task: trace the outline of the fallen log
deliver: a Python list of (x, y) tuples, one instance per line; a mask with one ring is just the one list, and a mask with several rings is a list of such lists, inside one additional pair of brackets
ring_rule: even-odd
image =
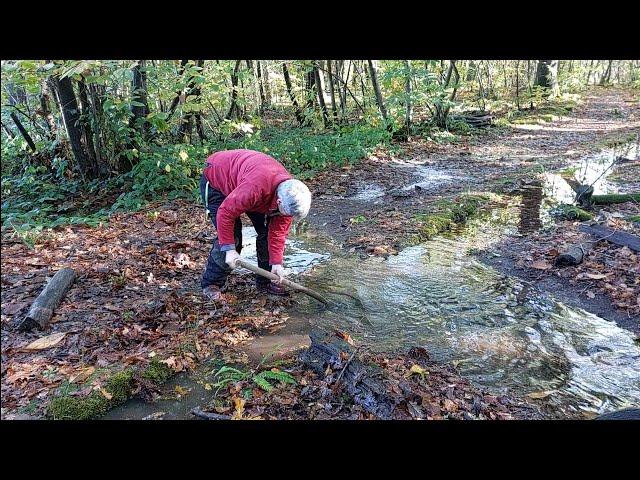
[(580, 264), (584, 259), (589, 251), (594, 247), (595, 241), (588, 241), (570, 247), (566, 250), (558, 255), (555, 260), (555, 265), (559, 267), (572, 266)]
[(624, 231), (618, 231), (602, 225), (597, 224), (595, 225), (582, 225), (578, 228), (581, 231), (597, 237), (601, 240), (605, 240), (616, 245), (625, 246), (637, 252), (640, 252), (640, 237)]
[(76, 277), (75, 271), (70, 268), (63, 268), (57, 272), (46, 285), (44, 289), (35, 300), (26, 316), (20, 321), (16, 327), (20, 331), (25, 331), (30, 330), (36, 327), (42, 330), (46, 328), (54, 311), (74, 281)]
[(395, 408), (404, 400), (403, 396), (394, 393), (385, 383), (381, 368), (375, 365), (362, 363), (356, 356), (357, 351), (341, 338), (333, 334), (315, 328), (310, 332), (311, 346), (299, 357), (303, 363), (329, 382), (342, 387), (353, 397), (355, 403), (359, 404), (367, 411), (382, 419), (392, 418)]
[(603, 205), (622, 203), (633, 201), (636, 202), (640, 202), (640, 193), (635, 193), (633, 194), (617, 194), (597, 195), (593, 195), (591, 198), (592, 204)]

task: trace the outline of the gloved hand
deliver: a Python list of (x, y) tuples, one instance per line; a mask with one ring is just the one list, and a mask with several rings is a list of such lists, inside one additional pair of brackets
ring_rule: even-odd
[(271, 270), (272, 274), (278, 275), (279, 279), (278, 281), (274, 280), (272, 280), (274, 283), (281, 284), (286, 275), (283, 265), (279, 264), (272, 265)]
[(226, 250), (226, 255), (225, 260), (226, 264), (232, 269), (236, 268), (236, 261), (240, 259), (240, 255), (238, 254), (236, 250), (232, 249), (227, 251)]

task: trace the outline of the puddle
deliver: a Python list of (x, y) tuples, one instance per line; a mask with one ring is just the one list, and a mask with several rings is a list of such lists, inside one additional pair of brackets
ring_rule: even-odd
[(379, 185), (374, 184), (370, 185), (366, 185), (358, 190), (358, 192), (350, 198), (356, 200), (361, 200), (365, 201), (374, 199), (379, 198), (385, 195), (385, 189)]
[[(303, 241), (290, 234), (286, 244), (284, 259), (284, 264), (288, 273), (295, 275), (305, 271), (317, 264), (328, 259), (329, 255), (324, 253), (313, 252), (305, 249)], [(250, 226), (242, 228), (243, 245), (241, 254), (242, 258), (257, 265), (257, 260), (255, 243), (256, 235), (255, 229)], [(248, 270), (241, 268), (237, 270), (241, 273), (248, 273)]]
[(454, 176), (440, 169), (428, 166), (419, 166), (414, 169), (415, 175), (421, 177), (420, 181), (402, 187), (402, 190), (413, 190), (416, 186), (426, 190), (433, 187), (452, 182), (463, 177)]

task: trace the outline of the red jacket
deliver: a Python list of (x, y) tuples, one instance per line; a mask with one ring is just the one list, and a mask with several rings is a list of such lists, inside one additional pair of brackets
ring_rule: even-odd
[[(234, 222), (244, 212), (270, 213), (278, 210), (276, 188), (282, 182), (292, 178), (288, 171), (275, 159), (257, 151), (240, 149), (218, 152), (207, 158), (204, 175), (211, 186), (227, 196), (218, 209), (216, 219), (220, 246), (234, 245)], [(269, 264), (282, 264), (285, 243), (292, 221), (292, 217), (279, 215), (271, 218), (268, 229)]]

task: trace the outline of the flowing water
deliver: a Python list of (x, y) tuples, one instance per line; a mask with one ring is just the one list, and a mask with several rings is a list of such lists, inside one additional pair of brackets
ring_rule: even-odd
[[(424, 346), (437, 361), (454, 363), (463, 375), (477, 385), (498, 393), (528, 394), (571, 418), (582, 418), (631, 406), (640, 406), (640, 344), (633, 334), (589, 312), (568, 306), (537, 290), (534, 285), (499, 273), (475, 260), (473, 251), (486, 250), (505, 236), (538, 229), (547, 221), (541, 207), (545, 186), (535, 186), (522, 194), (522, 202), (486, 212), (447, 238), (442, 237), (408, 248), (387, 259), (376, 257), (361, 258), (347, 254), (329, 240), (303, 233), (288, 240), (285, 261), (300, 282), (321, 292), (333, 287), (349, 291), (361, 299), (361, 305), (347, 297), (327, 294), (333, 301), (329, 309), (301, 294), (285, 327), (276, 334), (258, 338), (246, 347), (250, 357), (257, 359), (270, 352), (295, 349), (308, 343), (307, 332), (315, 325), (347, 331), (356, 341), (378, 351), (401, 352), (415, 345)], [(149, 404), (134, 400), (108, 414), (107, 418), (142, 418), (156, 415), (165, 418), (190, 418), (191, 407), (206, 403), (211, 396), (195, 378), (181, 374), (168, 385), (171, 390), (177, 385), (190, 388), (192, 393), (180, 400), (171, 399)], [(255, 263), (252, 229), (248, 228), (245, 233), (243, 256)], [(589, 173), (595, 181), (607, 162), (595, 162), (600, 173)], [(600, 184), (603, 193), (611, 192)]]

